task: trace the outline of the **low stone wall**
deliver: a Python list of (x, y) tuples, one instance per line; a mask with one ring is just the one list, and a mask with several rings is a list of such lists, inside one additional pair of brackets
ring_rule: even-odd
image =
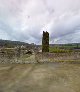
[(35, 55), (31, 54), (26, 54), (21, 52), (19, 55), (16, 50), (14, 53), (9, 53), (11, 52), (7, 53), (0, 53), (0, 63), (5, 63), (3, 64), (8, 63), (6, 64), (10, 63), (8, 64), (17, 63), (21, 63), (19, 64), (28, 63), (35, 63)]
[(19, 64), (28, 63), (35, 63), (46, 62), (50, 62), (63, 61), (80, 61), (80, 52), (77, 52), (73, 53), (74, 52), (68, 53), (43, 53), (37, 52), (39, 53), (35, 53), (29, 56), (26, 55), (26, 56), (22, 54), (18, 56), (17, 54), (9, 54), (9, 55), (2, 53), (4, 54), (0, 54), (0, 63), (5, 63), (3, 64), (8, 63), (21, 63)]
[(70, 53), (36, 53), (35, 58), (37, 62), (49, 62), (62, 61), (73, 61), (71, 60), (77, 61), (78, 60), (79, 62), (80, 58), (80, 52), (72, 52)]

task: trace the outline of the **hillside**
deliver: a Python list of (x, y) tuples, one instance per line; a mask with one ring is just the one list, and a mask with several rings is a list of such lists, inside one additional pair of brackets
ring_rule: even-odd
[(80, 43), (70, 43), (68, 44), (50, 44), (50, 47), (55, 47), (63, 49), (80, 49)]
[(29, 46), (30, 44), (23, 42), (17, 41), (5, 40), (0, 40), (0, 46), (3, 47), (1, 46), (10, 47), (14, 47), (19, 45), (20, 47), (22, 45)]

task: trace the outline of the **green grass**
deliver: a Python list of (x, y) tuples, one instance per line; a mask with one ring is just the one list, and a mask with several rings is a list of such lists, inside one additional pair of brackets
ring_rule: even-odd
[(73, 51), (71, 50), (60, 49), (55, 47), (50, 47), (49, 50), (49, 52), (54, 53), (69, 53)]

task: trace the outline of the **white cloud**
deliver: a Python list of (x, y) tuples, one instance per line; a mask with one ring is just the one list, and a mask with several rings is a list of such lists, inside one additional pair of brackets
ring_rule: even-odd
[[(80, 36), (79, 38), (80, 32), (80, 0), (0, 0), (0, 39), (21, 40), (19, 41), (33, 42), (39, 44), (37, 43), (41, 43), (42, 31), (48, 31), (50, 34), (50, 39), (51, 43), (63, 43), (76, 42), (80, 42)], [(6, 36), (3, 35), (7, 34), (6, 35)]]

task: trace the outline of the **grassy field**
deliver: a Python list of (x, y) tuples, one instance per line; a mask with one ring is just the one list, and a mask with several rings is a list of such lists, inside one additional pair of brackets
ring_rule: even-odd
[(0, 65), (0, 92), (80, 92), (80, 64), (76, 64), (62, 63), (46, 63), (44, 64), (3, 64), (5, 65), (1, 64)]
[(54, 53), (68, 53), (72, 52), (72, 50), (66, 49), (62, 49), (54, 47), (50, 47), (49, 50), (49, 52)]

